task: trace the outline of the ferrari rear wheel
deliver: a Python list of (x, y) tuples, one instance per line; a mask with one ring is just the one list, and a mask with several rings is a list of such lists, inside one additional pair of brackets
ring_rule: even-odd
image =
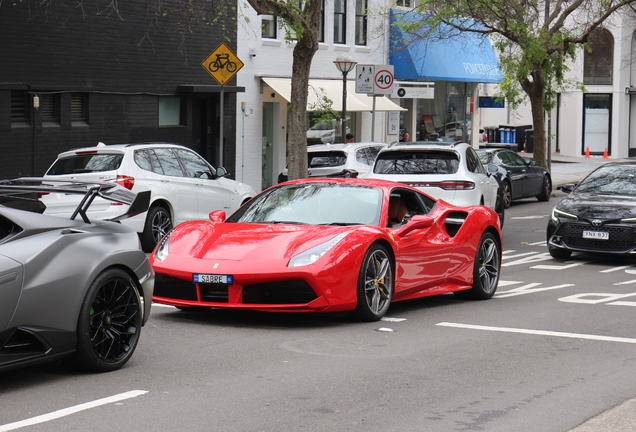
[(394, 287), (393, 264), (389, 254), (384, 246), (377, 244), (371, 246), (365, 255), (360, 271), (357, 290), (357, 306), (355, 310), (355, 315), (360, 319), (366, 321), (375, 321), (379, 320), (384, 316), (390, 305), (393, 294)]
[(498, 286), (501, 258), (501, 252), (500, 247), (495, 237), (492, 233), (486, 232), (482, 236), (478, 248), (474, 263), (473, 282), (473, 287), (468, 290), (455, 292), (455, 295), (460, 298), (467, 298), (481, 300), (490, 299), (494, 294)]
[(131, 358), (139, 340), (142, 323), (142, 303), (136, 285), (131, 277), (123, 270), (116, 268), (111, 268), (100, 273), (91, 285), (81, 306), (77, 328), (77, 345), (76, 360), (82, 367), (95, 372), (105, 372), (115, 370), (121, 367)]

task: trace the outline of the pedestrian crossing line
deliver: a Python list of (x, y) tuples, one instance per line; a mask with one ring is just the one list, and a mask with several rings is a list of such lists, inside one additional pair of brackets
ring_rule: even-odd
[(439, 326), (459, 328), (476, 330), (523, 334), (546, 336), (590, 340), (636, 344), (636, 339), (630, 338), (596, 335), (572, 333), (540, 330), (526, 329), (517, 328), (497, 327), (465, 324), (445, 322), (442, 322), (435, 325)]

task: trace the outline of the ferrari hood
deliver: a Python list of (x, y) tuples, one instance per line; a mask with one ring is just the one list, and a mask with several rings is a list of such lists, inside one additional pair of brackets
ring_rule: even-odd
[(613, 194), (589, 193), (581, 193), (573, 192), (565, 198), (557, 205), (557, 209), (577, 216), (584, 219), (590, 219), (595, 218), (607, 220), (616, 219), (636, 218), (636, 199), (634, 196)]
[(312, 247), (327, 241), (344, 231), (350, 231), (352, 227), (335, 227), (273, 224), (219, 223), (202, 222), (183, 223), (170, 236), (170, 253), (195, 258), (209, 260), (230, 260), (234, 261), (256, 259), (287, 259)]

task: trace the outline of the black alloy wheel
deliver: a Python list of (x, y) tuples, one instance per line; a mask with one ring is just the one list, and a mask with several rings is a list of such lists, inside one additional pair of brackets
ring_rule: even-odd
[(83, 368), (96, 372), (105, 372), (115, 370), (121, 367), (131, 358), (139, 340), (143, 317), (142, 304), (138, 289), (132, 278), (123, 269), (111, 268), (100, 273), (91, 285), (81, 306), (77, 329), (77, 345), (76, 360)]

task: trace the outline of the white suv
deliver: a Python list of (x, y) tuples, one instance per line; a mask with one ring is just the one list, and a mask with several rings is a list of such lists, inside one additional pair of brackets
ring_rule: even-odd
[[(108, 145), (100, 143), (95, 147), (82, 148), (61, 153), (45, 175), (43, 179), (85, 181), (113, 181), (135, 192), (151, 190), (151, 203), (148, 211), (123, 221), (139, 233), (144, 251), (151, 251), (159, 240), (175, 225), (190, 220), (207, 220), (210, 212), (224, 209), (229, 215), (257, 193), (251, 186), (223, 177), (228, 173), (223, 167), (213, 168), (202, 157), (192, 150), (176, 144), (130, 144)], [(78, 205), (76, 195), (50, 194), (42, 196), (41, 200), (46, 207), (45, 214), (68, 217)], [(121, 207), (97, 197), (88, 214), (89, 218), (105, 220), (122, 213)]]
[(504, 218), (504, 211), (497, 180), (492, 173), (497, 171), (497, 167), (490, 164), (485, 169), (473, 147), (464, 142), (447, 143), (439, 142), (411, 142), (407, 143), (394, 143), (380, 151), (371, 170), (363, 177), (396, 181), (419, 189), (436, 199), (440, 199), (457, 206), (463, 207), (477, 205), (484, 205), (494, 210), (499, 214), (502, 226)]
[[(360, 142), (356, 143), (312, 145), (307, 148), (308, 156), (308, 177), (334, 177), (353, 178), (358, 177), (366, 173), (371, 167), (379, 151), (389, 144), (378, 142)], [(287, 169), (279, 175), (279, 182), (287, 181)]]

